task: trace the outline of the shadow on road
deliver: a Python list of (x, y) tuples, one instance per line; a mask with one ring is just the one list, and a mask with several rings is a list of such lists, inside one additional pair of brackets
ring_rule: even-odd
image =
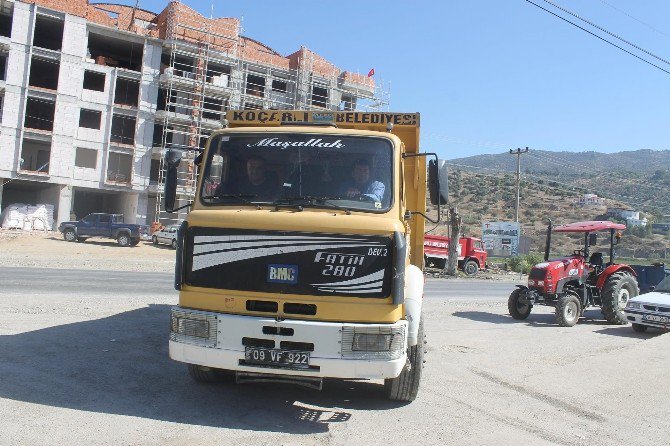
[(665, 333), (666, 332), (660, 329), (649, 328), (647, 332), (642, 333), (634, 332), (630, 325), (625, 326), (616, 326), (605, 328), (595, 331), (595, 333), (613, 336), (622, 337), (642, 339), (646, 339), (653, 338)]
[(0, 351), (4, 353), (0, 366), (0, 397), (39, 404), (87, 411), (134, 416), (172, 422), (237, 429), (304, 434), (326, 432), (330, 423), (347, 421), (352, 415), (346, 409), (381, 410), (401, 406), (385, 400), (382, 386), (370, 382), (344, 381), (327, 381), (322, 392), (286, 385), (256, 384), (236, 385), (232, 384), (210, 385), (197, 384), (190, 379), (185, 365), (169, 360), (167, 348), (169, 313), (169, 305), (153, 305), (106, 318), (52, 327), (20, 334), (0, 336)]
[[(453, 313), (453, 316), (467, 319), (479, 322), (484, 322), (496, 324), (523, 324), (535, 327), (558, 327), (554, 314), (544, 313), (531, 313), (526, 320), (515, 320), (509, 315), (485, 312), (481, 311), (458, 311)], [(578, 324), (583, 325), (607, 325), (607, 321), (593, 317), (588, 311), (584, 317), (580, 318)]]

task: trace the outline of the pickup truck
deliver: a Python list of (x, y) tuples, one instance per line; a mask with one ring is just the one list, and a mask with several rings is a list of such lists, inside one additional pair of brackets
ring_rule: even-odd
[(123, 214), (91, 213), (79, 221), (62, 222), (57, 229), (62, 233), (65, 240), (72, 242), (78, 241), (82, 242), (91, 237), (114, 238), (120, 246), (136, 246), (140, 240), (140, 225), (123, 223)]

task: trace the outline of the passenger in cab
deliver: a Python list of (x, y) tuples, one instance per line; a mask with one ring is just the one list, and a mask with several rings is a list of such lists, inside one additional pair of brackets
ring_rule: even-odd
[(278, 183), (276, 177), (272, 172), (267, 172), (265, 160), (259, 156), (252, 156), (246, 161), (245, 170), (245, 176), (239, 182), (236, 188), (235, 193), (239, 194), (250, 195), (253, 201), (272, 201), (278, 196)]

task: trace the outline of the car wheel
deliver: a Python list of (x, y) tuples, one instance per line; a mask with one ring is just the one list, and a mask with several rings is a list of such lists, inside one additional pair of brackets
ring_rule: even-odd
[(634, 323), (632, 323), (632, 327), (635, 332), (642, 333), (646, 332), (648, 328), (648, 326), (640, 324)]
[(129, 246), (131, 242), (130, 237), (129, 235), (125, 233), (120, 233), (117, 238), (117, 242), (120, 246), (125, 247)]
[(177, 243), (176, 239), (173, 239), (171, 243), (171, 247), (176, 250), (177, 248)]
[(68, 229), (63, 232), (64, 240), (71, 242), (75, 242), (77, 239), (76, 233), (75, 233), (74, 229)]
[(152, 236), (152, 242), (155, 246), (156, 245), (158, 244), (158, 240), (156, 236), (154, 236), (156, 235)]

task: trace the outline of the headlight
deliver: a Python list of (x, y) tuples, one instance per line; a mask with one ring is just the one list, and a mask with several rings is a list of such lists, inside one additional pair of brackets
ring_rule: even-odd
[(535, 283), (537, 283), (537, 286), (539, 286), (543, 287), (544, 286), (544, 282), (543, 280), (539, 280)]
[(375, 352), (390, 351), (391, 346), (394, 335), (390, 334), (374, 334), (358, 333), (354, 335), (352, 346), (352, 351), (364, 351)]
[(171, 340), (178, 342), (214, 347), (217, 341), (217, 319), (215, 314), (206, 312), (186, 310), (176, 307), (171, 311)]
[(344, 326), (342, 330), (341, 353), (343, 358), (349, 359), (384, 360), (391, 360), (401, 358), (406, 348), (406, 334), (407, 326), (403, 323), (402, 325), (365, 327), (361, 326)]
[(528, 285), (530, 286), (534, 286), (535, 284), (535, 280), (531, 279), (528, 279)]
[(635, 309), (639, 309), (641, 308), (641, 304), (637, 302), (628, 301), (626, 308)]

